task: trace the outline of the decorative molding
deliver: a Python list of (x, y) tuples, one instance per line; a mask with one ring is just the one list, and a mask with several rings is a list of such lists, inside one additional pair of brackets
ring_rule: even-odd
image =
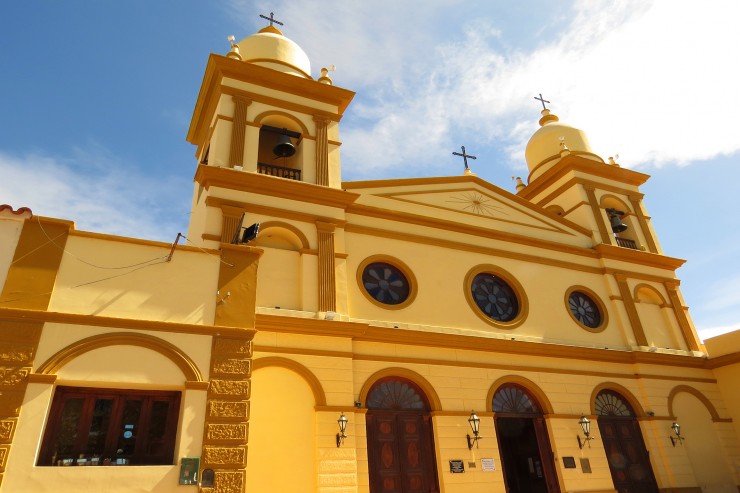
[[(254, 347), (257, 353), (269, 353), (340, 358), (348, 358), (358, 361), (364, 361), (385, 362), (397, 365), (402, 364), (434, 365), (455, 367), (500, 370), (512, 372), (522, 372), (545, 373), (572, 375), (579, 375), (608, 378), (618, 378), (632, 380), (654, 380), (688, 382), (716, 384), (717, 380), (713, 378), (668, 375), (641, 373), (635, 373), (633, 367), (626, 367), (624, 373), (588, 370), (582, 369), (563, 369), (550, 367), (519, 365), (511, 365), (478, 361), (461, 361), (457, 359), (441, 359), (419, 358), (390, 355), (367, 355), (348, 352), (289, 347), (277, 347), (258, 345)], [(317, 332), (316, 335), (325, 335), (327, 332)], [(740, 353), (735, 353), (738, 357), (740, 362)]]
[(212, 339), (210, 370), (212, 377), (208, 390), (206, 419), (204, 424), (201, 469), (215, 469), (215, 489), (205, 488), (201, 491), (236, 493), (244, 493), (247, 452), (252, 360), (252, 337), (228, 337), (216, 336)]
[(629, 389), (615, 382), (603, 382), (594, 388), (591, 394), (589, 402), (589, 407), (591, 415), (595, 415), (595, 406), (596, 398), (601, 391), (606, 390), (610, 390), (618, 394), (626, 400), (630, 405), (635, 413), (635, 418), (647, 418), (648, 416), (644, 410), (640, 402)]
[(318, 297), (319, 311), (336, 311), (336, 275), (334, 234), (335, 224), (317, 221), (316, 225), (318, 237)]
[(642, 325), (631, 293), (628, 285), (626, 276), (619, 274), (614, 274), (623, 301), (623, 305), (627, 313), (637, 345), (642, 346), (648, 346), (647, 339)]
[(709, 369), (706, 356), (668, 354), (597, 347), (570, 346), (561, 344), (523, 341), (479, 336), (450, 334), (408, 329), (402, 330), (395, 328), (373, 326), (367, 323), (334, 321), (263, 314), (259, 313), (256, 317), (256, 329), (262, 331), (325, 336), (330, 332), (333, 337), (345, 337), (356, 341), (379, 342), (397, 345), (409, 345), (478, 351), (572, 359), (629, 364), (639, 363), (681, 367)]
[(315, 406), (326, 406), (326, 396), (321, 383), (317, 377), (306, 367), (295, 361), (290, 359), (281, 357), (270, 356), (268, 357), (262, 357), (254, 360), (254, 371), (264, 368), (271, 367), (278, 367), (287, 369), (296, 373), (304, 379), (311, 389), (314, 397), (314, 402)]
[(649, 250), (652, 253), (658, 253), (657, 245), (649, 227), (645, 216), (643, 212), (641, 197), (631, 194), (628, 197), (635, 212), (635, 215), (642, 231)]
[(316, 142), (315, 157), (317, 184), (323, 186), (329, 186), (330, 182), (329, 171), (328, 146), (328, 127), (330, 119), (320, 116), (314, 116), (314, 120), (316, 128)]
[(248, 334), (255, 335), (253, 330), (230, 326), (191, 324), (164, 321), (131, 319), (80, 314), (9, 308), (0, 307), (0, 321), (4, 322), (11, 321), (19, 322), (24, 321), (33, 323), (38, 322), (42, 323), (49, 322), (72, 325), (77, 325), (112, 328), (154, 331), (211, 336), (215, 334), (231, 335), (242, 337)]
[(231, 169), (200, 164), (197, 169), (194, 180), (199, 184), (207, 189), (213, 187), (277, 197), (342, 209), (359, 198), (359, 195), (347, 191), (334, 189), (300, 181), (290, 180), (252, 172), (235, 172)]
[(141, 347), (152, 350), (164, 356), (175, 364), (182, 371), (186, 381), (192, 381), (203, 382), (203, 377), (197, 366), (186, 353), (167, 341), (150, 335), (130, 332), (117, 332), (96, 335), (76, 341), (56, 353), (39, 366), (36, 373), (49, 375), (55, 374), (69, 362), (90, 351), (105, 347), (123, 345)]
[(690, 351), (700, 351), (700, 343), (697, 335), (690, 323), (686, 312), (681, 303), (675, 283), (665, 283), (665, 288), (668, 294), (675, 317), (677, 321), (683, 337)]
[(238, 96), (233, 96), (234, 107), (233, 122), (231, 129), (231, 137), (229, 159), (228, 161), (229, 167), (242, 166), (244, 162), (245, 133), (247, 118), (247, 109), (252, 101), (246, 98)]
[(699, 400), (706, 408), (710, 414), (714, 422), (724, 422), (731, 421), (731, 419), (720, 417), (715, 407), (709, 399), (701, 392), (693, 387), (686, 385), (678, 385), (671, 390), (668, 396), (668, 414), (672, 416), (676, 416), (674, 408), (674, 400), (677, 394), (684, 392), (691, 394)]
[(362, 386), (359, 395), (359, 401), (364, 406), (367, 400), (368, 394), (377, 381), (383, 378), (390, 377), (400, 377), (411, 381), (421, 389), (429, 403), (431, 412), (442, 410), (441, 401), (433, 385), (420, 374), (405, 368), (393, 367), (391, 368), (386, 368), (376, 372), (366, 379)]
[(510, 384), (515, 384), (525, 389), (533, 395), (542, 411), (542, 413), (546, 415), (554, 413), (552, 405), (547, 396), (538, 385), (528, 379), (518, 375), (508, 375), (498, 378), (490, 387), (486, 399), (486, 410), (492, 412), (493, 399), (497, 391), (503, 386)]

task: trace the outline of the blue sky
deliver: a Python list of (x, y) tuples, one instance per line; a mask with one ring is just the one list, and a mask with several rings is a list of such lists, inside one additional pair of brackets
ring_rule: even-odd
[(531, 98), (541, 91), (562, 121), (585, 130), (597, 155), (620, 154), (619, 164), (653, 176), (643, 188), (645, 204), (666, 255), (689, 260), (678, 272), (686, 302), (702, 337), (740, 327), (740, 216), (734, 206), (740, 175), (740, 133), (737, 129), (738, 60), (740, 3), (735, 1), (473, 1), (433, 0), (400, 2), (339, 0), (245, 1), (158, 0), (154, 1), (27, 0), (1, 3), (0, 19), (0, 203), (29, 207), (37, 214), (75, 220), (78, 229), (169, 241), (186, 229), (196, 159), (185, 137), (209, 52), (227, 53), (229, 34), (243, 39), (265, 25), (259, 15), (274, 11), (284, 33), (303, 47), (311, 61), (314, 78), (322, 66), (335, 65), (334, 84), (358, 92), (341, 125), (343, 179), (460, 175), (463, 165), (450, 154), (462, 145), (479, 158), (471, 164), (476, 175), (513, 192), (512, 176), (527, 176), (523, 150), (539, 119), (539, 103)]

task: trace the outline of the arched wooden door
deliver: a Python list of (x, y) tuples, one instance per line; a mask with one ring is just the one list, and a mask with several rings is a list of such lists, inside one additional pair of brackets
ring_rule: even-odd
[(623, 396), (611, 390), (602, 390), (595, 399), (595, 413), (598, 417), (598, 426), (607, 457), (615, 489), (620, 493), (657, 493), (658, 489), (645, 444), (634, 411)]
[(541, 408), (534, 397), (525, 388), (515, 384), (506, 384), (497, 390), (493, 399), (492, 408), (494, 412), (495, 425), (507, 493), (559, 493), (560, 489), (555, 469), (554, 458)]
[(439, 493), (430, 408), (426, 397), (418, 386), (412, 382), (398, 377), (387, 377), (376, 382), (370, 390), (366, 401), (367, 413), (366, 418), (367, 428), (370, 489), (371, 493)]

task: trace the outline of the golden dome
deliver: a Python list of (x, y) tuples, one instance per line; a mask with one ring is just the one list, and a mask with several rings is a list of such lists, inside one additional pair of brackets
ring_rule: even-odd
[(242, 40), (237, 45), (243, 61), (270, 68), (282, 72), (291, 74), (310, 79), (311, 68), (309, 59), (305, 52), (293, 41), (285, 37), (282, 32), (273, 26), (267, 26), (256, 33)]
[(582, 130), (560, 123), (558, 117), (550, 113), (549, 109), (543, 109), (542, 117), (539, 121), (541, 127), (532, 135), (525, 149), (525, 156), (530, 173), (529, 182), (534, 180), (559, 161), (563, 151), (568, 151), (573, 154), (604, 163), (602, 159), (593, 153), (588, 138)]

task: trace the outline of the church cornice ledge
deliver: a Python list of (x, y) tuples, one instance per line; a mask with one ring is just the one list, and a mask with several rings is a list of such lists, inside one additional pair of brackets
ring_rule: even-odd
[(594, 249), (601, 258), (604, 259), (627, 262), (633, 264), (637, 264), (674, 271), (684, 264), (686, 260), (670, 257), (649, 252), (605, 244), (594, 245)]
[(239, 171), (229, 168), (218, 167), (201, 164), (197, 168), (194, 180), (207, 189), (214, 187), (271, 196), (343, 209), (354, 202), (359, 196), (358, 194), (313, 184), (275, 177), (252, 172)]
[(264, 331), (307, 335), (349, 338), (358, 341), (476, 351), (503, 353), (554, 358), (562, 358), (626, 364), (649, 364), (690, 368), (708, 368), (706, 356), (681, 355), (603, 348), (598, 348), (561, 344), (523, 341), (491, 337), (486, 337), (374, 326), (366, 322), (331, 321), (271, 315), (257, 313), (255, 327), (257, 331)]
[(215, 111), (218, 101), (218, 94), (223, 91), (223, 84), (225, 78), (249, 83), (274, 90), (303, 97), (337, 107), (336, 114), (340, 118), (354, 97), (355, 93), (337, 86), (324, 84), (316, 81), (285, 73), (250, 63), (232, 59), (221, 55), (211, 54), (209, 58), (187, 136), (187, 141), (196, 145), (203, 140), (208, 131), (210, 120)]
[(180, 333), (209, 336), (218, 335), (224, 336), (247, 337), (250, 341), (256, 331), (250, 328), (244, 328), (212, 325), (137, 319), (59, 312), (9, 308), (0, 308), (0, 321), (19, 321), (53, 323), (99, 327)]
[[(346, 208), (346, 214), (352, 214), (427, 227), (434, 230), (467, 234), (479, 237), (499, 240), (506, 243), (513, 243), (542, 248), (547, 250), (593, 258), (597, 258), (592, 249), (575, 245), (540, 239), (499, 230), (461, 223), (432, 217), (413, 214), (401, 211), (360, 204), (352, 204)], [(353, 229), (353, 225), (350, 220), (347, 227), (348, 230)], [(454, 242), (442, 242), (452, 245)], [(358, 225), (355, 229), (363, 228)]]
[[(547, 170), (540, 176), (533, 180), (523, 189), (517, 195), (522, 198), (531, 200), (539, 194), (546, 190), (562, 178), (574, 172), (581, 172), (609, 180), (624, 183), (631, 186), (638, 187), (643, 184), (649, 179), (650, 175), (588, 159), (574, 155), (570, 155), (563, 158), (551, 168)], [(560, 155), (552, 157), (556, 159)]]

